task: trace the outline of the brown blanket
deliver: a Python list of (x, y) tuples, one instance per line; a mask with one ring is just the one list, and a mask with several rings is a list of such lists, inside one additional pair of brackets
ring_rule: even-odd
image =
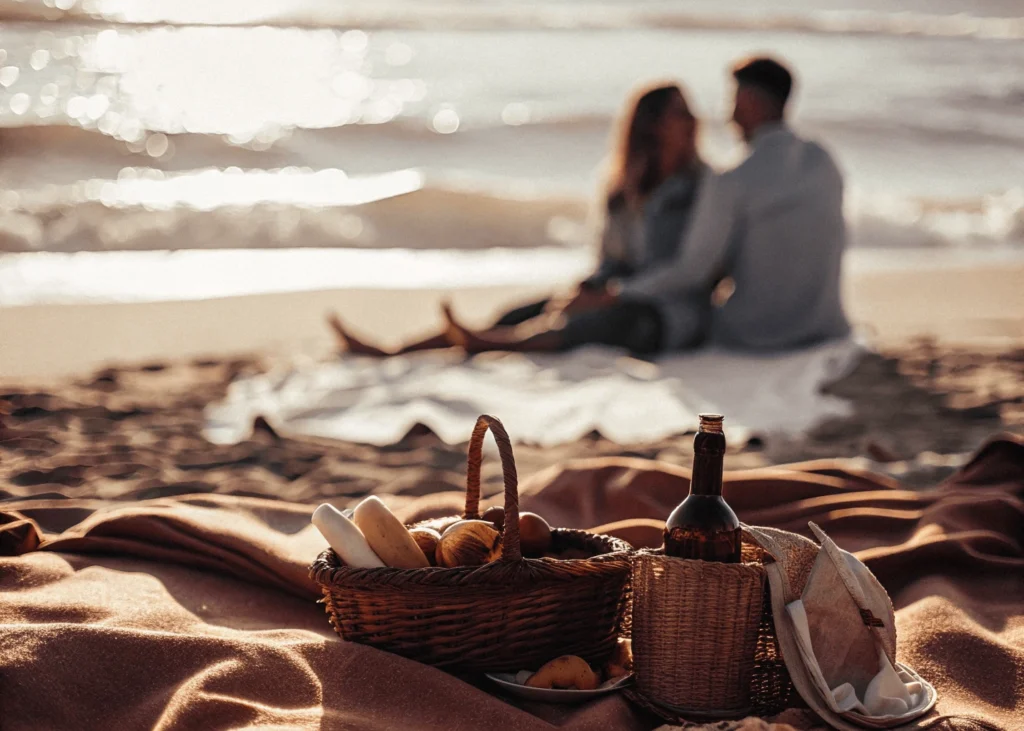
[[(465, 680), (390, 654), (339, 641), (329, 627), (305, 568), (324, 543), (309, 525), (310, 506), (252, 498), (206, 495), (125, 503), (73, 499), (16, 500), (0, 506), (0, 729), (84, 729), (289, 727), (383, 729), (648, 729), (659, 724), (617, 696), (576, 708), (511, 704), (490, 693), (486, 681)], [(817, 462), (727, 475), (726, 496), (745, 522), (805, 532), (812, 519), (845, 548), (856, 551), (889, 590), (898, 610), (899, 656), (935, 684), (941, 699), (920, 727), (950, 729), (1023, 729), (1024, 721), (1024, 440), (1007, 437), (993, 440), (959, 473), (931, 491), (906, 491), (890, 480), (846, 469), (842, 462)], [(568, 527), (602, 526), (640, 546), (660, 543), (661, 521), (687, 492), (687, 470), (628, 458), (575, 462), (537, 474), (522, 485), (524, 507)], [(390, 502), (406, 520), (456, 512), (461, 495), (444, 493)], [(778, 719), (804, 729), (816, 725), (806, 712), (788, 712)], [(769, 727), (752, 719), (745, 728)]]

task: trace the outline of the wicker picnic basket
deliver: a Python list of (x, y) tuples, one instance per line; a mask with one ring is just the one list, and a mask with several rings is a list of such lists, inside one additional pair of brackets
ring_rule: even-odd
[(370, 645), (431, 665), (466, 671), (514, 671), (536, 668), (559, 655), (574, 654), (596, 664), (605, 660), (615, 647), (630, 598), (630, 545), (619, 539), (578, 530), (552, 529), (552, 553), (573, 549), (590, 557), (563, 560), (550, 558), (530, 559), (522, 557), (519, 530), (518, 481), (510, 440), (501, 422), (491, 416), (479, 417), (468, 447), (466, 504), (463, 516), (420, 523), (441, 529), (462, 518), (479, 518), (480, 478), (483, 439), (489, 427), (496, 441), (503, 469), (505, 518), (500, 559), (475, 567), (403, 569), (387, 568), (358, 569), (345, 566), (329, 548), (311, 566), (310, 576), (320, 585), (331, 623), (344, 640)]
[(803, 705), (789, 678), (775, 632), (765, 564), (773, 559), (746, 529), (743, 534), (742, 563), (728, 564), (666, 557), (660, 549), (637, 551), (633, 556), (632, 650), (637, 683), (630, 697), (668, 720), (700, 718), (734, 718), (749, 715), (768, 716), (790, 707)]

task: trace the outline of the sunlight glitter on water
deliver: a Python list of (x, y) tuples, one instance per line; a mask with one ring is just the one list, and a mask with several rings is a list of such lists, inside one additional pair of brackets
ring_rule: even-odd
[(510, 285), (564, 285), (581, 276), (591, 264), (586, 252), (551, 247), (521, 251), (498, 249), (479, 251), (428, 250), (281, 249), (156, 252), (100, 252), (11, 254), (0, 257), (0, 306), (102, 302), (140, 302), (188, 300), (256, 294), (344, 289), (448, 289)]
[[(519, 286), (558, 288), (569, 285), (588, 273), (593, 265), (589, 252), (578, 249), (547, 247), (524, 250), (493, 248), (480, 251), (385, 249), (250, 249), (191, 251), (100, 252), (9, 254), (0, 256), (0, 306), (177, 301), (286, 292), (374, 289), (396, 290), (429, 289), (449, 290), (480, 287)], [(970, 269), (979, 266), (1021, 266), (1024, 253), (1007, 250), (983, 252), (919, 249), (903, 251), (860, 250), (848, 252), (845, 260), (847, 277), (873, 271)]]
[(369, 35), (362, 30), (184, 27), (95, 29), (83, 33), (77, 28), (56, 26), (56, 32), (45, 30), (5, 50), (0, 61), (0, 86), (15, 95), (3, 106), (26, 122), (69, 123), (123, 140), (133, 152), (147, 151), (148, 133), (225, 134), (234, 144), (266, 149), (291, 128), (330, 128), (352, 123), (377, 124), (389, 122), (428, 94), (422, 78), (379, 78), (381, 67), (397, 69), (410, 63), (416, 52), (406, 43), (389, 43), (373, 52), (382, 59), (369, 58)]
[[(265, 203), (273, 203), (314, 208), (329, 206), (356, 206), (412, 192), (422, 187), (423, 175), (415, 170), (403, 170), (377, 176), (351, 179), (342, 170), (330, 169), (317, 171), (294, 169), (275, 171), (245, 171), (230, 168), (225, 170), (209, 170), (173, 176), (153, 175), (154, 170), (144, 177), (124, 175), (117, 180), (100, 183), (98, 199), (109, 207), (141, 206), (150, 210), (169, 210), (182, 205), (198, 210), (209, 210), (229, 206), (250, 206)], [(96, 186), (86, 184), (87, 198), (96, 191)]]
[[(115, 180), (93, 179), (80, 182), (63, 189), (51, 185), (35, 191), (7, 191), (0, 194), (0, 211), (6, 208), (46, 209), (53, 205), (98, 202), (109, 208), (126, 208), (139, 207), (152, 211), (164, 211), (184, 207), (199, 211), (273, 204), (310, 208), (359, 206), (412, 193), (424, 187), (424, 177), (421, 171), (409, 169), (371, 176), (349, 177), (344, 171), (336, 169), (313, 170), (292, 167), (276, 170), (207, 169), (177, 174), (166, 174), (158, 169), (125, 167)], [(164, 135), (154, 135), (148, 141), (149, 146), (161, 138), (166, 142)]]

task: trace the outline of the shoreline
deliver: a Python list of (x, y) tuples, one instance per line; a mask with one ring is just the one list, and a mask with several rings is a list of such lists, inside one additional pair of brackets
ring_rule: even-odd
[[(36, 305), (76, 305), (189, 301), (272, 294), (350, 290), (412, 291), (544, 285), (555, 288), (589, 275), (593, 265), (593, 252), (587, 247), (542, 245), (436, 249), (344, 247), (247, 248), (8, 252), (0, 254), (0, 308)], [(851, 248), (845, 254), (844, 273), (848, 284), (865, 274), (954, 273), (1024, 267), (1024, 248), (999, 247), (995, 248)]]
[[(81, 302), (0, 306), (0, 383), (70, 377), (112, 365), (212, 357), (267, 356), (275, 359), (319, 358), (331, 353), (334, 344), (323, 318), (328, 311), (338, 311), (359, 336), (376, 339), (391, 348), (440, 326), (439, 305), (448, 296), (457, 311), (470, 325), (483, 326), (502, 310), (573, 280), (574, 268), (559, 273), (544, 269), (530, 285), (513, 284), (492, 266), (493, 283), (445, 289), (434, 286), (420, 288), (346, 287), (153, 302)], [(933, 251), (894, 252), (892, 256), (852, 252), (844, 275), (844, 296), (851, 321), (871, 347), (889, 347), (921, 338), (948, 345), (1012, 349), (1024, 341), (1024, 255), (992, 259), (962, 253), (944, 257)], [(407, 267), (400, 275), (419, 274)], [(470, 285), (465, 274), (459, 284)]]

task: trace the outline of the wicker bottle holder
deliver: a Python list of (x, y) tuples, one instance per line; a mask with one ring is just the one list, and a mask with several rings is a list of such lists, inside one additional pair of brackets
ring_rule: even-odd
[[(403, 569), (389, 568), (358, 569), (345, 566), (329, 548), (311, 565), (310, 576), (320, 585), (331, 623), (343, 640), (371, 645), (427, 664), (467, 671), (513, 671), (536, 668), (554, 657), (573, 653), (595, 664), (604, 661), (615, 647), (630, 597), (630, 546), (620, 539), (571, 529), (552, 529), (552, 553), (575, 549), (591, 557), (564, 560), (523, 558), (520, 547), (517, 475), (510, 440), (501, 422), (491, 416), (479, 417), (468, 447), (466, 504), (462, 518), (479, 518), (480, 472), (484, 435), (490, 427), (497, 444), (503, 469), (505, 518), (500, 559), (479, 567)], [(422, 523), (442, 530), (460, 517)]]
[(637, 686), (630, 694), (631, 698), (669, 720), (742, 717), (748, 715), (769, 715), (801, 703), (788, 676), (775, 633), (764, 564), (772, 558), (744, 531), (741, 564), (729, 564), (665, 557), (661, 550), (636, 552), (633, 557), (632, 649)]

